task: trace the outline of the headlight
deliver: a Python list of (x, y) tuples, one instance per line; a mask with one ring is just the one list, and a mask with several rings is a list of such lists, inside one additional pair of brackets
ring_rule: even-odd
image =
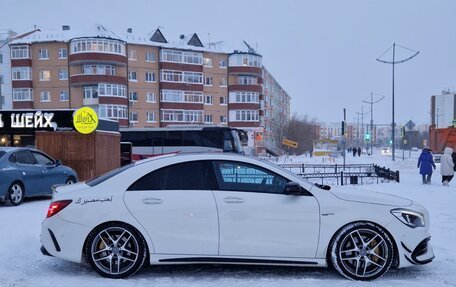
[(420, 227), (424, 227), (425, 225), (424, 215), (418, 212), (405, 209), (394, 209), (390, 211), (392, 212), (391, 213), (403, 223), (408, 226), (412, 228)]

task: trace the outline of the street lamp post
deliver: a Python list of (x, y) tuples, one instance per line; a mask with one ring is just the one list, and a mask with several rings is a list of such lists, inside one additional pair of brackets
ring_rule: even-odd
[(367, 103), (371, 105), (371, 111), (370, 128), (370, 144), (371, 156), (373, 153), (373, 104), (380, 102), (384, 97), (384, 96), (378, 100), (374, 102), (373, 99), (373, 94), (371, 91), (370, 100), (371, 101), (367, 101), (363, 100), (364, 103)]
[[(395, 72), (395, 64), (398, 64), (403, 63), (410, 60), (419, 54), (419, 51), (416, 51), (393, 43), (392, 47), (391, 47), (387, 50), (379, 57), (376, 60), (383, 63), (390, 64), (392, 65), (392, 125), (391, 123), (392, 129), (392, 160), (395, 161), (395, 106), (395, 97), (394, 90), (395, 84), (394, 86)], [(397, 61), (395, 61), (395, 54), (396, 46), (413, 52), (415, 53), (411, 56), (405, 59)], [(392, 61), (390, 61), (382, 60), (381, 57), (388, 52), (392, 48), (393, 52)]]

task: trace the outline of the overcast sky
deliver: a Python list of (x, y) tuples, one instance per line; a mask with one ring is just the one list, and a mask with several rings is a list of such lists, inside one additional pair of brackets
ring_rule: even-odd
[[(370, 93), (375, 92), (374, 101), (384, 94), (384, 99), (374, 106), (374, 121), (378, 123), (391, 123), (391, 92), (392, 66), (375, 61), (393, 42), (420, 52), (414, 59), (396, 66), (396, 121), (401, 124), (411, 119), (417, 124), (430, 123), (430, 96), (440, 94), (443, 89), (456, 89), (456, 22), (455, 18), (456, 1), (380, 0), (376, 1), (360, 0), (315, 0), (311, 1), (287, 0), (250, 1), (246, 0), (217, 1), (213, 0), (127, 0), (109, 0), (105, 1), (87, 0), (1, 0), (0, 29), (12, 29), (18, 32), (28, 31), (35, 25), (50, 28), (60, 29), (61, 25), (70, 25), (72, 29), (81, 29), (100, 23), (117, 32), (124, 32), (130, 27), (137, 33), (145, 34), (160, 26), (167, 40), (176, 40), (179, 34), (198, 33), (203, 42), (207, 44), (209, 32), (211, 41), (224, 41), (225, 48), (232, 50), (243, 48), (241, 40), (247, 40), (263, 57), (263, 63), (292, 98), (292, 112), (309, 116), (323, 122), (334, 122), (342, 120), (342, 109), (347, 107), (347, 121), (355, 122), (363, 104), (365, 113), (371, 108), (361, 100), (370, 100)], [(396, 58), (400, 60), (412, 55), (410, 51), (398, 49)], [(387, 54), (382, 59), (391, 59), (391, 53)], [(366, 115), (365, 122), (371, 117)]]

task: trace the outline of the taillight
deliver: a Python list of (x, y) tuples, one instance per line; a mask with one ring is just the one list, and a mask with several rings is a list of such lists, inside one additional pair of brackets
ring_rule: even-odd
[(62, 210), (72, 202), (72, 200), (63, 200), (59, 201), (51, 202), (50, 206), (49, 206), (47, 214), (47, 218), (51, 217), (56, 214)]

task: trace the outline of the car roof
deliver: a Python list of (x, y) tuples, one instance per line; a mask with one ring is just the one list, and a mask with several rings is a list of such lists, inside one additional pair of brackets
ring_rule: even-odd
[(11, 151), (24, 150), (28, 150), (42, 152), (34, 148), (22, 147), (0, 147), (0, 151), (11, 152)]

